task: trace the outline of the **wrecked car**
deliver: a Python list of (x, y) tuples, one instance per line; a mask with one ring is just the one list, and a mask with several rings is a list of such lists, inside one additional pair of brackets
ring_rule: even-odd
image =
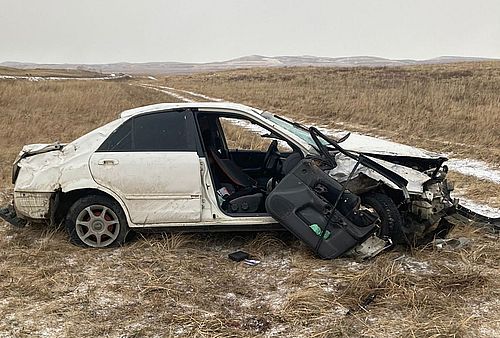
[(34, 144), (23, 147), (13, 166), (12, 181), (15, 186), (12, 204), (3, 209), (0, 215), (14, 225), (22, 226), (28, 222), (64, 223), (73, 244), (92, 247), (107, 247), (124, 244), (129, 231), (237, 231), (287, 229), (306, 243), (322, 258), (334, 258), (351, 250), (362, 249), (364, 243), (371, 247), (375, 238), (383, 241), (382, 247), (395, 243), (414, 243), (449, 229), (445, 216), (454, 211), (458, 202), (449, 196), (454, 187), (446, 178), (446, 157), (419, 149), (361, 135), (326, 135), (315, 127), (308, 128), (280, 116), (243, 105), (224, 102), (198, 102), (157, 104), (123, 111), (117, 119), (67, 144)]

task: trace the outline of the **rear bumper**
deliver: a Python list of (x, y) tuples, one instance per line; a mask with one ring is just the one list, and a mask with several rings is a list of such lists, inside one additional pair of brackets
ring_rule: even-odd
[(26, 218), (36, 220), (40, 220), (49, 219), (50, 214), (49, 212), (51, 204), (51, 199), (54, 193), (50, 192), (22, 192), (14, 191), (14, 200), (15, 210), (18, 215)]
[(26, 219), (21, 218), (17, 216), (14, 206), (11, 204), (1, 207), (0, 208), (0, 218), (4, 219), (7, 222), (11, 224), (16, 227), (24, 227), (27, 223)]

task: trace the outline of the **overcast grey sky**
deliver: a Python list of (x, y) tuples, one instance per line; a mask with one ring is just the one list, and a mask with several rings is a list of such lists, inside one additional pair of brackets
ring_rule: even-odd
[(362, 55), (422, 59), (445, 55), (500, 57), (500, 0), (254, 0), (144, 0), (140, 1), (124, 0), (0, 0), (0, 61), (21, 61), (49, 63), (89, 63), (167, 61), (188, 61), (201, 62), (221, 60), (254, 54), (273, 56), (282, 55), (349, 56)]

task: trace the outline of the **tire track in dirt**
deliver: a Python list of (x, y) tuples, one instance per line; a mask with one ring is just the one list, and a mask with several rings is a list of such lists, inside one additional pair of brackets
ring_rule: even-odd
[(203, 94), (197, 93), (190, 91), (179, 89), (177, 89), (172, 87), (162, 86), (158, 86), (157, 84), (156, 88), (164, 89), (165, 90), (181, 92), (189, 95), (193, 97), (199, 98), (210, 101), (217, 102), (221, 102), (225, 101), (225, 100), (218, 98), (211, 97)]
[(166, 87), (149, 85), (145, 84), (138, 84), (140, 85), (135, 85), (144, 88), (153, 90), (161, 92), (177, 99), (183, 102), (197, 102), (195, 101), (187, 98), (170, 90), (164, 89), (162, 88), (168, 88)]

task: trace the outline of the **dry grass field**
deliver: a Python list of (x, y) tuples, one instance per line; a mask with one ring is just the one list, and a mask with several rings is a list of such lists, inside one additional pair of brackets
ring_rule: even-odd
[[(287, 233), (233, 234), (186, 234), (144, 235), (122, 248), (106, 250), (87, 250), (70, 245), (63, 230), (57, 226), (33, 225), (19, 231), (0, 222), (0, 337), (94, 337), (98, 336), (127, 337), (157, 336), (216, 337), (498, 337), (500, 333), (500, 247), (497, 235), (459, 224), (450, 237), (468, 237), (472, 242), (461, 250), (439, 249), (431, 245), (415, 249), (397, 248), (365, 263), (345, 258), (329, 261), (318, 260), (302, 244)], [(305, 121), (380, 135), (409, 144), (498, 164), (500, 151), (499, 119), (500, 115), (500, 63), (387, 69), (301, 69), (245, 70), (168, 78), (157, 83), (249, 104)], [(178, 100), (166, 94), (136, 86), (138, 80), (102, 82), (35, 82), (0, 81), (0, 128), (1, 202), (9, 199), (11, 162), (23, 144), (56, 141), (67, 142), (115, 118), (121, 110), (145, 104)], [(454, 173), (476, 200), (486, 202), (500, 190), (497, 184)], [(227, 260), (227, 254), (238, 249), (244, 249), (262, 261), (253, 267)], [(235, 133), (234, 142), (242, 142)]]
[(103, 75), (101, 74), (91, 71), (81, 70), (68, 70), (60, 69), (62, 70), (44, 69), (22, 69), (0, 66), (0, 75), (13, 76), (24, 76), (31, 77), (29, 76), (44, 77), (71, 77), (69, 78), (78, 77), (99, 77)]

